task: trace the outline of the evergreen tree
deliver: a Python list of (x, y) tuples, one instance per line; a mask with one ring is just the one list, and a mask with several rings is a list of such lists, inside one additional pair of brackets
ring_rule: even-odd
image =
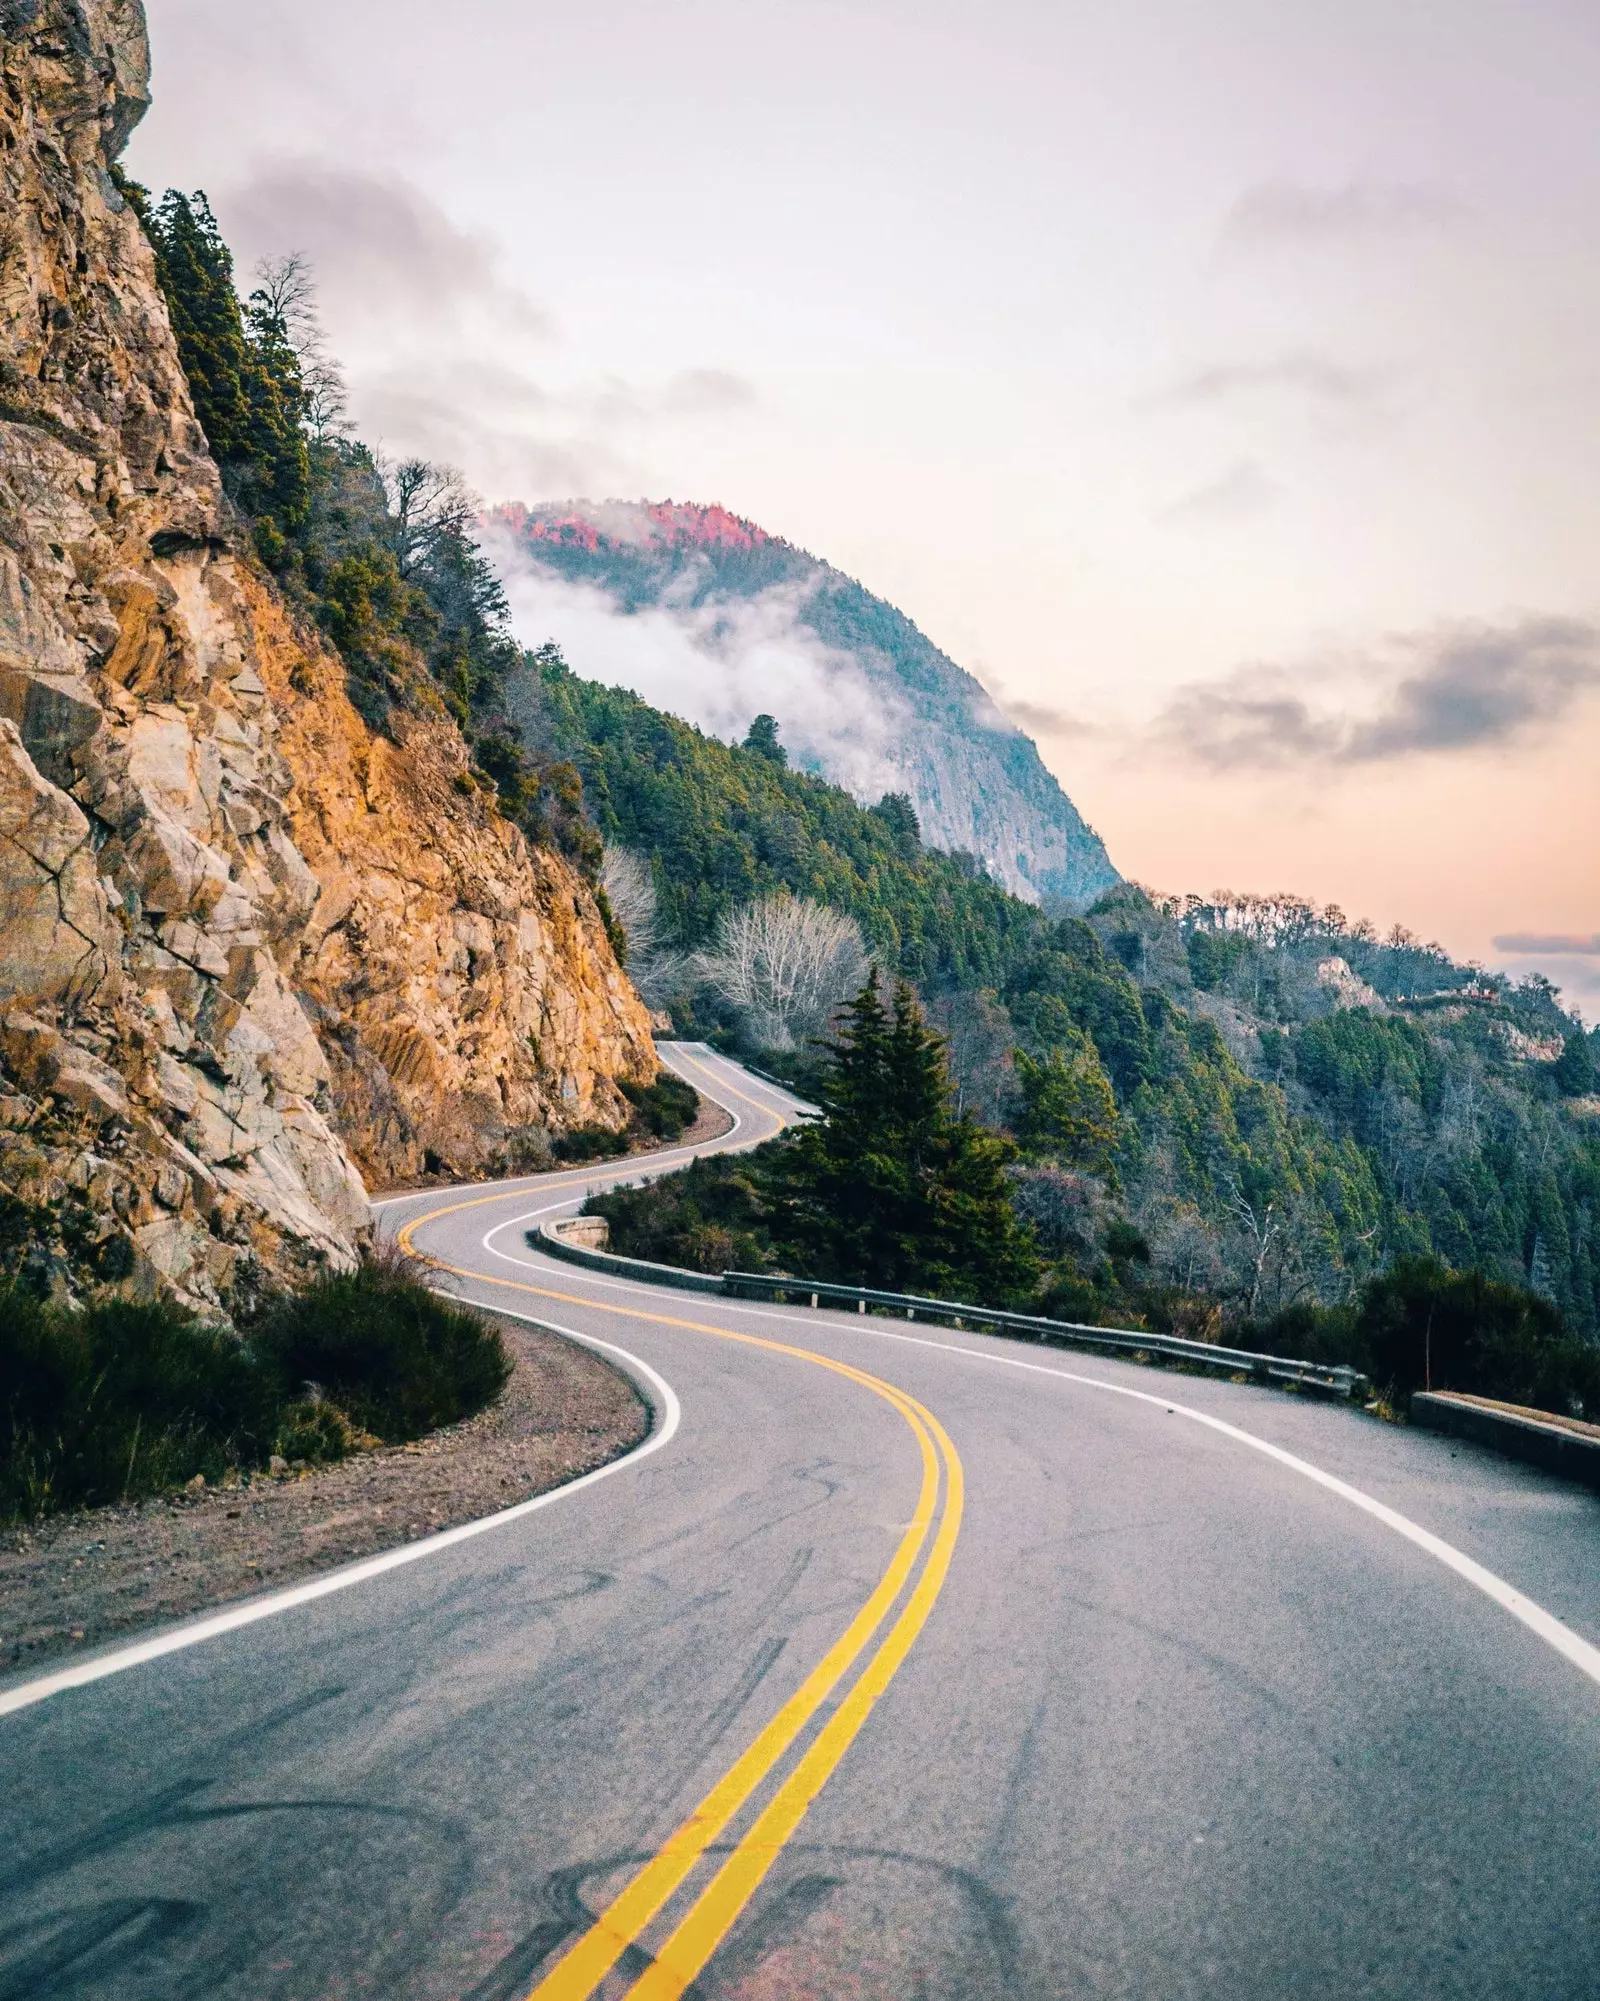
[(1110, 1175), (1118, 1134), (1118, 1115), (1111, 1084), (1087, 1035), (1074, 1028), (1066, 1041), (1036, 1059), (1020, 1047), (1013, 1056), (1019, 1103), (1012, 1123), (1025, 1153), (1036, 1159)]
[(743, 743), (743, 747), (782, 767), (788, 764), (787, 753), (779, 740), (777, 719), (767, 713), (761, 713), (753, 719)]
[(142, 195), (135, 202), (155, 253), (158, 274), (198, 416), (229, 493), (253, 518), (271, 521), (279, 531), (293, 532), (305, 523), (310, 503), (310, 465), (301, 422), (307, 400), (288, 326), (261, 293), (246, 314), (233, 285), (233, 260), (202, 191), (188, 197), (171, 189), (154, 210)]
[(1562, 1054), (1553, 1067), (1553, 1077), (1558, 1091), (1567, 1096), (1584, 1096), (1595, 1089), (1597, 1071), (1593, 1038), (1580, 1030), (1566, 1036)]
[(777, 1151), (764, 1175), (775, 1235), (822, 1275), (844, 1282), (994, 1301), (1023, 1294), (1038, 1274), (1032, 1235), (1017, 1221), (1004, 1170), (1015, 1149), (968, 1119), (953, 1116), (942, 1039), (926, 1025), (909, 988), (900, 983), (886, 1007), (876, 972), (847, 1009), (838, 1037), (829, 1042), (830, 1073), (818, 1092), (825, 1117), (803, 1128), (791, 1146)]

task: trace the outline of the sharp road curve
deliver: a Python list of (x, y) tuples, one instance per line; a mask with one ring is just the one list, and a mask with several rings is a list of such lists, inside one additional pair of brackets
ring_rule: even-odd
[[(720, 2001), (988, 2001), (988, 1997), (1593, 1997), (1600, 1993), (1600, 1498), (1458, 1444), (1280, 1394), (890, 1320), (737, 1303), (612, 1279), (544, 1259), (526, 1233), (597, 1185), (678, 1164), (680, 1154), (390, 1202), (384, 1227), (437, 1265), (441, 1287), (602, 1345), (642, 1386), (655, 1426), (635, 1454), (537, 1502), (43, 1682), (0, 1691), (0, 1997), (229, 1998), (711, 1996)], [(666, 1045), (665, 1058), (740, 1121), (719, 1147), (754, 1144), (795, 1113), (787, 1095), (696, 1045)]]

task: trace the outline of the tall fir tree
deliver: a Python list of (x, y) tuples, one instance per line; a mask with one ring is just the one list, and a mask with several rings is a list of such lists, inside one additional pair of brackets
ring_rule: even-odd
[(943, 1041), (925, 1022), (909, 987), (900, 983), (886, 1006), (876, 971), (845, 1012), (838, 1035), (829, 1042), (830, 1074), (818, 1092), (825, 1117), (806, 1126), (765, 1170), (764, 1193), (773, 1210), (773, 1233), (822, 1275), (843, 1282), (996, 1302), (1024, 1294), (1038, 1275), (1038, 1260), (1031, 1235), (1012, 1208), (1004, 1169), (1015, 1151), (1008, 1141), (953, 1113)]
[(124, 182), (153, 248), (180, 355), (199, 418), (230, 495), (256, 521), (266, 520), (288, 534), (305, 525), (311, 498), (310, 458), (302, 425), (307, 400), (296, 354), (283, 321), (258, 294), (248, 310), (242, 307), (233, 282), (233, 259), (202, 191), (188, 197), (173, 189), (153, 208), (144, 192)]

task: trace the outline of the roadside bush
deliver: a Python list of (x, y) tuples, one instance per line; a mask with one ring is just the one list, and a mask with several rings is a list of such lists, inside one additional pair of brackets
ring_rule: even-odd
[(600, 1125), (589, 1125), (577, 1127), (557, 1135), (552, 1142), (551, 1151), (557, 1162), (579, 1163), (624, 1153), (627, 1149), (627, 1136)]
[(699, 1097), (693, 1086), (664, 1068), (654, 1082), (645, 1087), (625, 1082), (620, 1086), (633, 1108), (633, 1122), (652, 1136), (666, 1140), (676, 1140), (694, 1121), (699, 1111)]
[(498, 1330), (473, 1312), (435, 1296), (420, 1280), (409, 1261), (392, 1252), (369, 1256), (354, 1272), (322, 1274), (301, 1291), (272, 1303), (253, 1332), (251, 1345), (290, 1397), (303, 1399), (310, 1384), (360, 1428), (387, 1442), (408, 1440), (476, 1413), (500, 1394), (512, 1367)]
[(714, 1155), (694, 1160), (686, 1168), (641, 1185), (589, 1196), (583, 1213), (605, 1216), (609, 1224), (611, 1249), (622, 1255), (703, 1271), (774, 1269), (778, 1264), (756, 1178), (762, 1157), (786, 1143), (780, 1140), (741, 1156)]
[(1405, 1396), (1426, 1386), (1475, 1394), (1569, 1415), (1600, 1415), (1600, 1347), (1568, 1332), (1556, 1307), (1538, 1294), (1491, 1279), (1479, 1271), (1454, 1272), (1432, 1257), (1401, 1258), (1366, 1286), (1354, 1332), (1373, 1381)]
[(511, 1368), (498, 1332), (475, 1314), (434, 1297), (402, 1259), (378, 1255), (349, 1274), (327, 1274), (296, 1295), (267, 1301), (246, 1336), (203, 1322), (173, 1303), (106, 1300), (74, 1311), (43, 1300), (18, 1283), (0, 1291), (0, 1519), (29, 1518), (72, 1507), (130, 1500), (182, 1486), (199, 1474), (214, 1482), (231, 1470), (261, 1468), (275, 1452), (291, 1462), (325, 1463), (379, 1442), (400, 1442), (477, 1412), (500, 1392)]
[(1424, 1388), (1457, 1391), (1572, 1416), (1600, 1417), (1600, 1347), (1569, 1331), (1558, 1309), (1542, 1296), (1475, 1271), (1455, 1272), (1431, 1255), (1400, 1258), (1367, 1283), (1356, 1305), (1326, 1308), (1300, 1303), (1269, 1321), (1239, 1324), (1228, 1337), (1236, 1346), (1326, 1363), (1348, 1362), (1366, 1372), (1378, 1390), (1399, 1401)]
[(278, 1385), (232, 1332), (205, 1325), (171, 1303), (104, 1302), (73, 1314), (14, 1285), (0, 1295), (0, 1516), (32, 1516), (74, 1505), (114, 1502), (178, 1485), (200, 1473), (213, 1480), (232, 1465), (262, 1463), (272, 1448), (278, 1425)]
[(647, 1086), (624, 1082), (619, 1086), (630, 1104), (629, 1124), (620, 1132), (599, 1124), (578, 1127), (556, 1136), (550, 1146), (555, 1158), (564, 1163), (578, 1163), (626, 1154), (632, 1144), (647, 1138), (669, 1141), (676, 1140), (698, 1115), (700, 1099), (693, 1087), (663, 1068), (656, 1080)]
[(1373, 1367), (1369, 1341), (1358, 1327), (1359, 1310), (1352, 1306), (1325, 1308), (1310, 1302), (1299, 1302), (1266, 1320), (1237, 1322), (1227, 1334), (1228, 1345), (1263, 1353), (1330, 1365), (1349, 1364), (1371, 1374)]

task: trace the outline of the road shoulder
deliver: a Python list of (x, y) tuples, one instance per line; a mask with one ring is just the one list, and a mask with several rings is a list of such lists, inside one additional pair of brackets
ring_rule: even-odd
[(649, 1412), (631, 1381), (595, 1352), (542, 1330), (500, 1321), (515, 1366), (506, 1390), (493, 1406), (468, 1421), (410, 1445), (363, 1454), (317, 1473), (281, 1479), (256, 1476), (247, 1483), (122, 1507), (81, 1511), (0, 1532), (0, 1673), (34, 1670), (130, 1635), (283, 1586), (512, 1505), (589, 1472), (637, 1444), (649, 1430)]

